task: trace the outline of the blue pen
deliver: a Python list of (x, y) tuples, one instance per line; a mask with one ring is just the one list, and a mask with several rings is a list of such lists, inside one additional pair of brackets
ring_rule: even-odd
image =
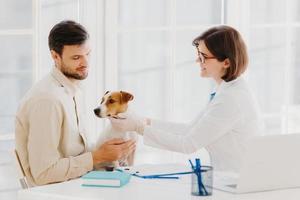
[(166, 176), (181, 175), (190, 174), (194, 172), (192, 171), (188, 171), (186, 172), (182, 172), (172, 173), (160, 174), (146, 175), (144, 176)]
[(179, 177), (173, 176), (175, 177), (167, 176), (158, 176), (154, 175), (142, 176), (137, 174), (133, 174), (131, 175), (139, 178), (148, 179), (179, 179)]
[(142, 178), (147, 179), (178, 179), (180, 178), (175, 176), (175, 177), (162, 176), (141, 176)]
[(195, 172), (197, 176), (198, 187), (198, 191), (200, 195), (203, 195), (201, 184), (202, 180), (201, 182), (201, 168), (200, 159), (196, 158), (195, 161), (196, 165), (196, 169)]
[[(179, 179), (179, 177), (173, 177), (167, 176), (155, 175), (141, 176), (135, 173), (131, 174), (131, 175), (139, 178), (150, 179), (157, 179), (155, 178), (160, 179)], [(124, 172), (123, 170), (119, 169), (115, 169), (115, 170), (120, 172)]]
[[(177, 176), (173, 176), (176, 175), (182, 175), (191, 174), (195, 172), (193, 171), (188, 171), (186, 172), (182, 172), (172, 173), (160, 174), (144, 175), (140, 175), (136, 173), (132, 173), (131, 175), (139, 178), (148, 179), (156, 179), (154, 178), (161, 179), (179, 179), (179, 177)], [(115, 169), (118, 171), (122, 171), (120, 172), (124, 171), (120, 169)]]
[[(203, 185), (201, 173), (202, 172), (201, 168), (201, 164), (200, 159), (196, 159), (196, 167), (198, 170), (197, 169), (198, 173), (198, 181), (199, 191), (202, 196), (204, 192), (204, 195), (207, 195), (208, 193), (204, 185)], [(198, 169), (197, 167), (198, 165)], [(205, 191), (202, 191), (203, 190)]]
[(186, 172), (170, 173), (164, 174), (160, 174), (148, 175), (140, 176), (142, 175), (132, 174), (134, 175), (141, 178), (167, 178), (167, 177), (171, 179), (177, 179), (180, 177), (172, 177), (170, 176), (177, 175), (183, 175), (195, 173), (192, 171), (188, 171)]
[(190, 159), (189, 158), (189, 162), (193, 171), (195, 170), (195, 167)]

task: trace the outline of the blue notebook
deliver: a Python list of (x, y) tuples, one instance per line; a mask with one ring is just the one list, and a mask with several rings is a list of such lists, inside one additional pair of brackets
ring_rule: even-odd
[(82, 186), (97, 187), (121, 187), (129, 182), (132, 175), (124, 172), (114, 171), (92, 171), (86, 174), (81, 177), (82, 185)]

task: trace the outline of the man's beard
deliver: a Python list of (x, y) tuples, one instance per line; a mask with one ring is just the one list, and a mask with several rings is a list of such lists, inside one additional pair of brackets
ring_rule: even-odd
[(81, 75), (68, 69), (64, 63), (62, 63), (61, 70), (64, 75), (69, 78), (72, 78), (78, 80), (84, 80), (88, 75), (88, 73)]

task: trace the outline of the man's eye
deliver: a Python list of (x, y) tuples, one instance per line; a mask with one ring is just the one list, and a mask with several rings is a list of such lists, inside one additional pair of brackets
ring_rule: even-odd
[(74, 60), (78, 60), (79, 58), (79, 56), (74, 56), (73, 58)]
[(111, 104), (112, 104), (116, 101), (112, 99), (111, 99), (110, 98), (108, 102)]

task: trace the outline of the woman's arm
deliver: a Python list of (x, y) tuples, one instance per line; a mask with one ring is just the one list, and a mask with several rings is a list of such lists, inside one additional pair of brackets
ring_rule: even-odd
[(172, 131), (162, 128), (158, 126), (146, 126), (144, 129), (144, 143), (151, 146), (172, 151), (184, 153), (192, 153), (210, 144), (215, 141), (219, 138), (226, 134), (241, 117), (237, 104), (232, 102), (232, 98), (222, 98), (222, 101), (215, 101), (208, 106), (203, 115), (199, 117), (193, 125), (189, 128), (181, 131), (187, 131), (180, 134), (173, 134)]
[(150, 126), (155, 129), (159, 129), (163, 131), (169, 132), (170, 134), (179, 135), (186, 133), (189, 128), (189, 124), (179, 123), (164, 121), (152, 119), (149, 119), (149, 123), (146, 123)]
[(196, 118), (191, 121), (187, 123), (179, 123), (166, 121), (151, 119), (147, 119), (147, 123), (145, 123), (155, 129), (159, 129), (167, 132), (171, 134), (178, 135), (184, 135), (188, 133), (193, 126), (197, 123), (199, 118), (203, 115), (205, 110), (199, 113)]

